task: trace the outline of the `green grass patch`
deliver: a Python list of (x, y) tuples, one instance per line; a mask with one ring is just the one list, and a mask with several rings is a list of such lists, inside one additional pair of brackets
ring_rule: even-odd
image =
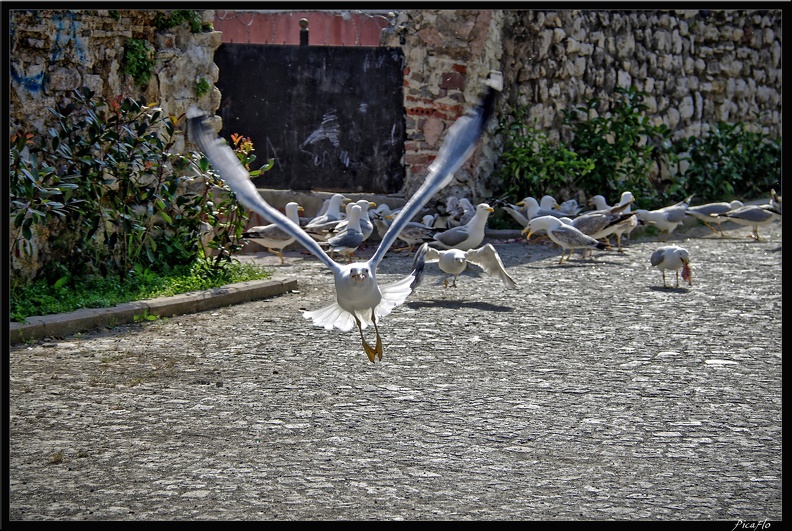
[(204, 290), (238, 282), (271, 278), (272, 270), (258, 265), (233, 262), (222, 268), (214, 270), (204, 262), (198, 262), (194, 265), (175, 268), (165, 273), (157, 273), (137, 268), (123, 284), (117, 276), (73, 278), (61, 285), (52, 285), (43, 279), (26, 286), (12, 288), (10, 295), (10, 321), (23, 322), (28, 317), (70, 312), (84, 308), (103, 308), (122, 303), (157, 297), (170, 296), (193, 291)]

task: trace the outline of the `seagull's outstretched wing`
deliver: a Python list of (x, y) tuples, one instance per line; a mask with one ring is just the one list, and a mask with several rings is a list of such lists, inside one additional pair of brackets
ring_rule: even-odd
[(470, 263), (474, 264), (482, 268), (488, 275), (499, 278), (507, 288), (512, 289), (518, 286), (511, 276), (507, 273), (497, 252), (491, 244), (486, 244), (479, 248), (468, 251), (466, 255), (466, 260)]
[(421, 186), (402, 209), (383, 238), (377, 250), (369, 261), (370, 267), (375, 270), (378, 264), (395, 241), (403, 228), (435, 194), (450, 182), (454, 174), (471, 155), (492, 113), (496, 96), (502, 89), (502, 74), (494, 71), (487, 83), (487, 91), (480, 105), (465, 115), (456, 120), (449, 130), (436, 158), (429, 167), (429, 173)]
[(326, 254), (318, 244), (301, 228), (269, 204), (261, 197), (250, 179), (250, 175), (231, 148), (220, 138), (209, 132), (203, 113), (193, 105), (187, 110), (188, 130), (191, 139), (198, 144), (204, 154), (226, 183), (235, 193), (240, 202), (266, 219), (294, 237), (296, 241), (317, 257), (335, 273), (340, 270), (340, 266)]

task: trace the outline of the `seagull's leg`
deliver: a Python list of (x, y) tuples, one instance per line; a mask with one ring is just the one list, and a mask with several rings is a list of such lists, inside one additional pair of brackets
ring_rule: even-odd
[(279, 249), (277, 253), (281, 261), (282, 266), (285, 263), (282, 252), (282, 249)]
[[(364, 350), (371, 362), (375, 362), (375, 357), (377, 353), (375, 349), (370, 346), (365, 339), (363, 335), (361, 322), (356, 315), (354, 315), (357, 326), (358, 327)], [(379, 344), (379, 336), (377, 332), (377, 338)], [(376, 330), (376, 323), (375, 328)]]
[(666, 277), (665, 270), (662, 270), (663, 280), (664, 284), (664, 288), (666, 288), (668, 287), (666, 281)]
[(382, 343), (380, 333), (379, 335), (374, 308), (372, 308), (372, 312), (371, 316), (373, 325), (374, 325), (376, 336), (376, 341), (375, 352), (379, 360), (381, 360), (383, 351)]
[(566, 252), (566, 250), (562, 248), (562, 252), (561, 257), (558, 264), (562, 264), (564, 260), (564, 256)]
[(702, 221), (705, 225), (706, 226), (715, 233), (717, 233), (716, 229), (715, 229), (708, 223), (704, 221)]
[(676, 287), (679, 288), (679, 270), (677, 270), (675, 271), (676, 275)]
[(456, 275), (454, 275), (453, 283), (452, 286), (453, 288), (457, 288), (457, 280), (458, 276)]

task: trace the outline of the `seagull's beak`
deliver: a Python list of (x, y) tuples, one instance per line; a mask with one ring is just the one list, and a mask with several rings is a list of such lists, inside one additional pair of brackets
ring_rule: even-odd
[(516, 203), (516, 207), (517, 206), (521, 207), (525, 205), (525, 202), (523, 201), (519, 201), (521, 202)]
[(526, 234), (527, 231), (526, 239), (530, 239), (530, 237), (532, 233), (532, 229), (527, 228), (523, 229), (522, 234)]
[(304, 212), (304, 208), (300, 206), (299, 205), (297, 211), (300, 212)]
[(486, 210), (491, 213), (494, 212), (494, 209), (491, 207), (487, 208)]
[(369, 207), (372, 208), (376, 207), (378, 205), (375, 202), (369, 201)]

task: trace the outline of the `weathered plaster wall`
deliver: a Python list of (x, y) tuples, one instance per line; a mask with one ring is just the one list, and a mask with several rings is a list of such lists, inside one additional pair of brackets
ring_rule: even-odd
[[(214, 52), (221, 43), (221, 32), (193, 33), (185, 26), (157, 32), (153, 23), (156, 10), (117, 10), (115, 19), (108, 10), (11, 10), (10, 18), (10, 129), (43, 132), (52, 115), (45, 108), (69, 101), (73, 90), (84, 85), (108, 99), (121, 95), (156, 103), (168, 113), (179, 117), (192, 102), (213, 113), (220, 105), (220, 93), (215, 87), (199, 99), (195, 91), (196, 81), (202, 77), (214, 85), (219, 72), (213, 61)], [(156, 49), (156, 62), (149, 83), (143, 87), (137, 86), (131, 76), (123, 73), (124, 41), (131, 38), (148, 40)], [(213, 21), (214, 11), (204, 11), (202, 15), (205, 22)], [(174, 147), (178, 152), (184, 149), (183, 140), (179, 140)]]
[[(402, 46), (405, 52), (405, 103), (408, 141), (405, 146), (406, 193), (416, 189), (435, 155), (441, 135), (460, 113), (475, 102), (479, 82), (490, 68), (504, 72), (505, 87), (497, 118), (516, 105), (530, 104), (529, 118), (556, 138), (560, 138), (562, 111), (596, 96), (610, 103), (614, 88), (633, 86), (649, 94), (647, 114), (656, 122), (669, 125), (675, 138), (699, 134), (715, 121), (755, 123), (766, 132), (781, 136), (782, 31), (781, 10), (441, 10), (410, 10), (397, 13), (389, 30), (383, 33), (383, 45)], [(449, 190), (480, 200), (491, 196), (497, 186), (490, 174), (500, 148), (496, 139), (486, 138), (472, 161), (461, 170)]]

